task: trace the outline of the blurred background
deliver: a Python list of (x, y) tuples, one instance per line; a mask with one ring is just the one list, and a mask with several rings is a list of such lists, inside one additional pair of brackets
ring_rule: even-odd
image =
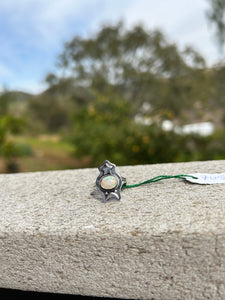
[(194, 1), (184, 0), (126, 0), (122, 1), (92, 0), (9, 0), (0, 2), (0, 173), (6, 173), (92, 167), (96, 167), (107, 159), (118, 165), (126, 165), (203, 160), (225, 159), (225, 0), (198, 0)]

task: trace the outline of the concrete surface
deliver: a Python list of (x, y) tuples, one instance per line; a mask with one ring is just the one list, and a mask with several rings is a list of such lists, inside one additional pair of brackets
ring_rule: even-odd
[[(93, 186), (99, 170), (89, 169), (27, 173), (0, 175), (0, 287), (4, 288), (108, 297), (134, 299), (225, 299), (225, 184), (205, 185), (195, 185), (179, 179), (170, 179), (122, 191), (122, 202), (103, 203), (93, 195)], [(207, 161), (186, 163), (117, 167), (117, 172), (126, 177), (129, 185), (159, 175), (171, 175), (203, 172), (212, 173), (225, 172), (225, 161)]]

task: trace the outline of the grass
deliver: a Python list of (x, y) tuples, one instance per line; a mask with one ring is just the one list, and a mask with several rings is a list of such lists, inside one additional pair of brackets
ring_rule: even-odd
[[(59, 136), (55, 135), (43, 135), (39, 136), (21, 136), (13, 137), (13, 140), (19, 144), (27, 145), (31, 151), (30, 155), (17, 158), (16, 161), (19, 167), (20, 172), (44, 171), (51, 170), (60, 170), (67, 169), (82, 168), (88, 166), (89, 159), (87, 158), (78, 159), (73, 156), (73, 148), (70, 144), (66, 142), (61, 140)], [(4, 171), (4, 163), (2, 157), (0, 160), (0, 172), (3, 173)]]

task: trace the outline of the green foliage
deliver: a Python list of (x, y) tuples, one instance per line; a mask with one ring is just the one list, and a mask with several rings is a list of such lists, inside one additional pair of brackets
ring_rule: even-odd
[(12, 138), (12, 136), (20, 133), (24, 125), (24, 121), (21, 119), (8, 114), (9, 115), (1, 116), (0, 114), (0, 156), (4, 158), (5, 159), (6, 167), (6, 171), (9, 172), (17, 172), (19, 171), (19, 167), (16, 161), (16, 158), (21, 156), (30, 155), (31, 155), (32, 151), (28, 144), (19, 144), (14, 142)]
[(0, 155), (8, 158), (15, 157), (19, 155), (21, 155), (21, 151), (18, 150), (18, 146), (10, 139), (10, 135), (14, 134), (18, 134), (20, 132), (24, 122), (20, 119), (14, 117), (10, 115), (5, 115), (7, 116), (0, 116)]
[[(166, 132), (161, 129), (162, 120), (169, 118), (180, 124), (193, 111), (193, 107), (197, 108), (197, 104), (202, 109), (207, 106), (214, 94), (209, 89), (209, 83), (212, 79), (211, 74), (206, 73), (204, 58), (196, 51), (189, 46), (181, 52), (176, 45), (168, 41), (160, 30), (148, 31), (140, 25), (127, 30), (121, 22), (113, 26), (105, 26), (92, 37), (84, 38), (77, 36), (67, 43), (64, 50), (59, 59), (63, 73), (69, 74), (67, 79), (58, 78), (58, 85), (56, 78), (50, 74), (48, 82), (52, 82), (50, 89), (60, 88), (62, 82), (67, 82), (70, 96), (74, 105), (70, 111), (73, 116), (73, 129), (68, 128), (68, 134), (74, 147), (74, 154), (79, 157), (86, 156), (90, 157), (93, 165), (107, 158), (120, 164), (126, 164), (147, 163), (203, 159), (205, 155), (197, 149), (203, 150), (208, 143), (206, 139), (195, 136), (184, 136), (178, 135), (173, 132)], [(134, 121), (136, 115), (152, 119), (152, 126), (139, 125)], [(80, 101), (71, 88), (75, 89), (85, 87), (88, 92)], [(196, 111), (191, 118), (190, 123), (199, 117)], [(149, 109), (143, 109), (145, 104), (149, 104)]]
[[(44, 125), (47, 131), (56, 132), (63, 128), (67, 130), (71, 124), (71, 116), (79, 107), (88, 105), (93, 99), (93, 91), (106, 95), (109, 90), (129, 102), (133, 116), (139, 114), (143, 104), (149, 103), (151, 107), (151, 113), (156, 113), (160, 110), (167, 110), (176, 118), (176, 122), (182, 123), (183, 119), (193, 108), (197, 102), (201, 103), (199, 111), (206, 107), (211, 96), (209, 77), (206, 68), (204, 58), (191, 47), (187, 47), (182, 51), (174, 44), (169, 42), (161, 31), (156, 30), (152, 31), (146, 30), (141, 26), (135, 26), (127, 31), (124, 26), (121, 22), (113, 26), (109, 25), (104, 27), (91, 37), (83, 38), (76, 36), (69, 42), (65, 43), (65, 48), (59, 59), (59, 63), (62, 73), (62, 77), (58, 77), (52, 73), (46, 76), (46, 80), (49, 85), (49, 90), (30, 101), (29, 110), (33, 119)], [(195, 113), (194, 118), (199, 114)]]
[(8, 94), (9, 93), (2, 93), (4, 94), (0, 95), (0, 115), (4, 115), (4, 114), (8, 113), (9, 106), (10, 104), (10, 100), (11, 100)]
[(64, 101), (60, 101), (60, 98), (55, 98), (52, 94), (51, 96), (47, 95), (43, 95), (35, 97), (30, 101), (29, 106), (29, 113), (30, 111), (29, 117), (31, 117), (34, 122), (32, 127), (34, 131), (38, 131), (37, 130), (39, 126), (43, 128), (42, 130), (46, 130), (48, 132), (54, 132), (58, 130), (60, 128), (67, 125), (68, 121), (68, 112), (65, 105)]
[(215, 34), (218, 45), (221, 51), (223, 49), (225, 42), (225, 1), (223, 0), (208, 0), (210, 7), (208, 11), (207, 12), (207, 17), (208, 19), (214, 27), (215, 29)]
[(172, 131), (163, 131), (160, 124), (155, 122), (149, 126), (138, 124), (130, 117), (131, 111), (127, 101), (116, 97), (96, 94), (96, 100), (75, 114), (74, 119), (74, 127), (70, 135), (70, 140), (74, 147), (74, 153), (76, 157), (81, 157), (88, 156), (91, 160), (91, 165), (95, 166), (106, 159), (117, 162), (117, 164), (130, 164), (170, 162), (176, 162), (180, 161), (212, 159), (214, 154), (219, 152), (214, 152), (210, 149), (208, 138), (192, 135), (183, 135), (177, 134)]
[(105, 26), (97, 32), (94, 36), (86, 38), (75, 36), (70, 42), (66, 43), (65, 48), (59, 59), (62, 72), (67, 74), (79, 85), (96, 90), (100, 93), (106, 93), (109, 86), (114, 88), (115, 93), (119, 93), (121, 97), (129, 101), (135, 115), (142, 104), (147, 102), (150, 103), (153, 109), (157, 110), (162, 108), (169, 109), (176, 115), (188, 107), (198, 98), (199, 91), (192, 90), (191, 86), (197, 78), (197, 71), (202, 70), (205, 66), (204, 58), (191, 47), (187, 47), (184, 51), (180, 51), (176, 45), (168, 41), (161, 31), (155, 30), (150, 32), (141, 26), (135, 26), (128, 31), (121, 22), (113, 26)]

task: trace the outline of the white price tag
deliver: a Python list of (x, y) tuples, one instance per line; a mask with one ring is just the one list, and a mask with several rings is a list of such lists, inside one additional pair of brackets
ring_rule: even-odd
[(225, 183), (225, 173), (217, 173), (213, 174), (201, 173), (200, 173), (189, 174), (197, 178), (187, 177), (185, 178), (187, 181), (198, 184), (212, 184), (221, 183)]

